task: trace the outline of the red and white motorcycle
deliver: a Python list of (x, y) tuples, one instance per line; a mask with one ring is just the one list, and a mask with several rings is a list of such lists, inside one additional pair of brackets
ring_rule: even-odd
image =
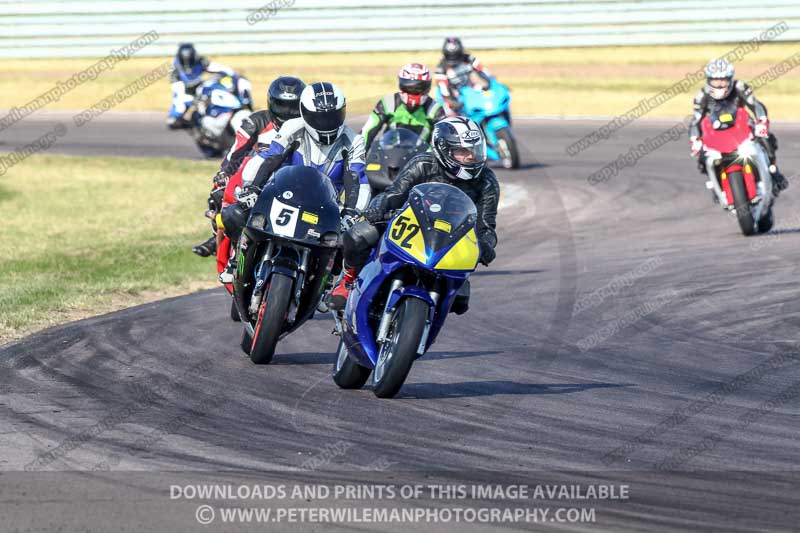
[(754, 137), (748, 113), (742, 108), (721, 109), (703, 118), (701, 125), (708, 177), (707, 188), (713, 191), (724, 208), (735, 213), (742, 232), (746, 236), (767, 232), (772, 228), (774, 221), (772, 210), (774, 200), (768, 156), (764, 147)]

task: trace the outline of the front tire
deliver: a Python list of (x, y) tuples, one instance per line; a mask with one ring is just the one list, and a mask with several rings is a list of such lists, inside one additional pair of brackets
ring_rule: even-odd
[(394, 312), (387, 336), (381, 347), (374, 373), (374, 394), (380, 398), (392, 398), (399, 392), (409, 372), (415, 358), (428, 319), (429, 307), (427, 303), (417, 298), (410, 297), (404, 299)]
[(751, 236), (755, 234), (757, 229), (753, 216), (750, 203), (744, 183), (744, 177), (741, 171), (734, 171), (727, 176), (733, 197), (736, 217), (742, 232), (746, 236)]
[(253, 342), (250, 354), (251, 361), (256, 364), (267, 364), (271, 362), (288, 309), (293, 280), (286, 275), (275, 273), (271, 277), (266, 296), (261, 303), (253, 337)]
[(333, 366), (333, 380), (340, 388), (347, 389), (360, 389), (365, 384), (372, 370), (359, 364), (349, 357), (347, 348), (343, 340), (340, 340), (339, 347), (337, 353), (337, 358)]
[(508, 128), (502, 128), (497, 131), (498, 145), (498, 151), (501, 155), (503, 167), (505, 168), (518, 169), (520, 166), (520, 162), (519, 153), (516, 141), (510, 129)]

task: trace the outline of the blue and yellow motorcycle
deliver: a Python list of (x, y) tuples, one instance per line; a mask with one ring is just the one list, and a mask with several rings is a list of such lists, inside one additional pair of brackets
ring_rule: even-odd
[(426, 183), (413, 188), (407, 201), (388, 223), (385, 233), (356, 280), (343, 312), (334, 313), (337, 332), (341, 337), (332, 377), (340, 388), (352, 389), (361, 388), (372, 374), (375, 395), (382, 398), (393, 398), (400, 390), (415, 359), (424, 355), (436, 339), (460, 289), (476, 268), (480, 256), (476, 230), (477, 210), (470, 198), (455, 186), (439, 183)]

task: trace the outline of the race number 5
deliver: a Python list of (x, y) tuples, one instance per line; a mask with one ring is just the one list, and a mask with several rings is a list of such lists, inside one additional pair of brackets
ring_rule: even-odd
[(295, 207), (286, 204), (277, 199), (273, 200), (270, 210), (270, 219), (273, 233), (283, 236), (290, 237), (294, 237), (296, 227), (299, 213), (299, 209)]

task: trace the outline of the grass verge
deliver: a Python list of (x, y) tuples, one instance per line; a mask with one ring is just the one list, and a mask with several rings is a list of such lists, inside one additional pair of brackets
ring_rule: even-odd
[(84, 157), (53, 155), (34, 155), (10, 170), (0, 189), (0, 205), (3, 209), (6, 240), (0, 266), (0, 344), (51, 325), (166, 297), (215, 286), (213, 262), (209, 259), (200, 259), (191, 252), (191, 245), (210, 235), (210, 228), (202, 219), (208, 180), (218, 164), (213, 162), (111, 157)]
[[(512, 107), (516, 114), (577, 115), (616, 115), (631, 109), (642, 99), (656, 94), (701, 67), (709, 59), (731, 50), (735, 45), (695, 45), (687, 46), (600, 47), (596, 48), (504, 50), (477, 51), (476, 56), (512, 89)], [(297, 75), (306, 81), (327, 80), (339, 84), (348, 96), (348, 109), (351, 114), (366, 113), (382, 95), (395, 90), (397, 70), (408, 61), (423, 61), (432, 68), (438, 60), (438, 51), (424, 52), (308, 54), (249, 56), (214, 56), (214, 60), (227, 64), (246, 74), (254, 83), (259, 105), (264, 105), (266, 84), (280, 74)], [(0, 82), (4, 108), (23, 104), (93, 63), (91, 59), (26, 60), (0, 60), (0, 68), (5, 73)], [(83, 110), (163, 63), (165, 58), (133, 58), (117, 65), (113, 71), (102, 73), (97, 79), (79, 86), (45, 109)], [(768, 104), (772, 118), (800, 119), (800, 110), (794, 103), (794, 89), (800, 79), (799, 68), (758, 91), (758, 96)], [(771, 43), (748, 55), (737, 66), (738, 77), (748, 80), (797, 51), (797, 43)], [(117, 107), (121, 111), (166, 111), (169, 105), (170, 92), (167, 79), (156, 83)], [(684, 116), (691, 111), (691, 97), (698, 85), (647, 114), (654, 117)]]

